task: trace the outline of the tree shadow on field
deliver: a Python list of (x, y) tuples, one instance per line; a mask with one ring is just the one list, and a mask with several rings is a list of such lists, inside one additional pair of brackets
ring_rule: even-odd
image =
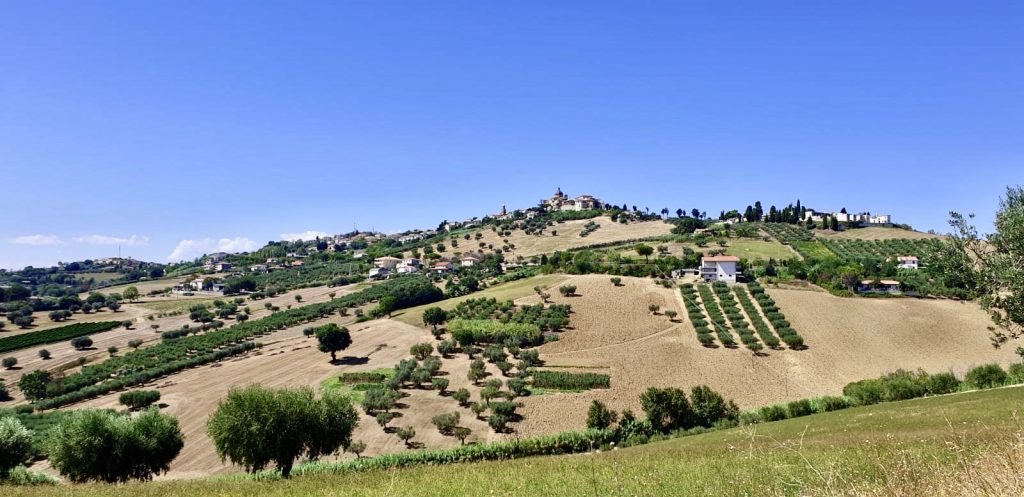
[(363, 357), (345, 356), (341, 358), (334, 360), (329, 363), (336, 366), (345, 365), (363, 365), (369, 363), (369, 357)]

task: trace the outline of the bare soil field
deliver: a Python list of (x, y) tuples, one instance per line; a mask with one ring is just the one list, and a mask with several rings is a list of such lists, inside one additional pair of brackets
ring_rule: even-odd
[[(491, 245), (498, 250), (502, 247), (506, 238), (515, 247), (512, 253), (505, 256), (512, 259), (518, 256), (527, 257), (596, 244), (667, 235), (671, 233), (672, 225), (661, 221), (651, 221), (623, 224), (613, 222), (607, 217), (602, 216), (591, 220), (583, 220), (567, 221), (549, 226), (544, 235), (525, 235), (522, 230), (517, 230), (507, 237), (501, 236), (489, 229), (479, 230), (483, 237), (478, 241), (471, 236), (470, 240), (459, 239), (459, 246), (454, 250), (469, 251), (477, 251), (480, 242)], [(595, 221), (600, 227), (585, 237), (578, 236), (589, 221)], [(551, 230), (557, 231), (557, 235), (551, 235)]]
[[(653, 247), (664, 246), (668, 249), (668, 253), (677, 257), (682, 257), (686, 248), (699, 252), (725, 248), (725, 255), (733, 255), (747, 259), (788, 259), (800, 256), (789, 247), (780, 243), (776, 240), (766, 241), (759, 239), (726, 239), (726, 247), (721, 247), (713, 242), (703, 248), (691, 243), (670, 242), (666, 243), (647, 243)], [(635, 251), (635, 245), (631, 244), (620, 247), (619, 255), (629, 257), (639, 260), (643, 260)]]
[[(642, 301), (647, 292), (657, 290), (651, 282), (624, 278), (628, 285), (621, 296), (610, 299), (606, 292), (580, 290), (581, 296), (572, 299), (574, 313), (569, 322), (574, 329), (563, 333), (559, 341), (542, 346), (540, 357), (550, 365), (604, 367), (612, 379), (612, 388), (575, 394), (558, 394), (524, 398), (524, 420), (519, 426), (524, 436), (582, 428), (590, 400), (601, 399), (614, 409), (631, 409), (640, 414), (639, 395), (650, 386), (690, 388), (705, 383), (747, 408), (813, 396), (839, 394), (846, 383), (880, 375), (898, 369), (924, 369), (931, 372), (951, 370), (960, 375), (973, 366), (994, 361), (1005, 366), (1019, 359), (1010, 346), (997, 350), (990, 346), (987, 315), (975, 304), (941, 300), (839, 298), (824, 292), (768, 289), (784, 313), (809, 344), (807, 351), (771, 350), (759, 358), (744, 349), (703, 348), (689, 322), (680, 323), (646, 324), (628, 315), (630, 305), (618, 302)], [(596, 302), (587, 302), (591, 296), (600, 299)]]
[(882, 240), (893, 239), (922, 239), (939, 238), (939, 236), (917, 231), (896, 228), (876, 227), (869, 227), (865, 228), (852, 229), (836, 232), (829, 230), (813, 230), (815, 236), (824, 238), (845, 239)]

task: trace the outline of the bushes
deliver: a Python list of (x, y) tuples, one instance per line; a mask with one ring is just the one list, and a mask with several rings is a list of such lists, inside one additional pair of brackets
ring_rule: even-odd
[(827, 396), (814, 399), (811, 401), (814, 412), (819, 413), (840, 410), (850, 407), (850, 402), (845, 397)]
[(809, 399), (801, 399), (796, 401), (791, 402), (786, 405), (786, 413), (788, 418), (792, 418), (805, 416), (815, 413), (811, 403)]
[(535, 371), (532, 373), (533, 379), (533, 387), (540, 388), (546, 388), (566, 390), (586, 390), (598, 388), (610, 388), (610, 378), (608, 375), (595, 373), (575, 373), (556, 371)]
[(119, 403), (126, 406), (131, 410), (138, 410), (151, 405), (160, 400), (160, 393), (155, 390), (136, 390), (123, 393), (119, 396)]
[(79, 323), (4, 338), (0, 338), (0, 353), (33, 346), (58, 342), (82, 336), (111, 330), (121, 325), (121, 321), (106, 321), (104, 322)]
[(73, 412), (62, 419), (59, 425), (51, 431), (47, 444), (48, 460), (61, 474), (72, 482), (99, 481), (110, 483), (121, 482), (133, 479), (150, 480), (154, 474), (168, 471), (172, 460), (177, 456), (184, 444), (182, 435), (176, 419), (153, 410), (147, 411), (135, 418), (100, 411), (87, 410)]
[(93, 345), (92, 339), (88, 337), (78, 337), (71, 340), (70, 344), (77, 350), (83, 350), (89, 348)]
[(256, 385), (243, 389), (233, 389), (220, 404), (208, 422), (208, 431), (220, 458), (227, 458), (251, 471), (261, 470), (272, 462), (281, 470), (282, 476), (288, 478), (295, 459), (304, 455), (310, 459), (334, 453), (351, 442), (351, 433), (358, 423), (358, 415), (345, 396), (328, 394), (317, 400), (310, 388), (271, 390)]
[(12, 416), (0, 417), (0, 481), (5, 480), (12, 469), (27, 461), (32, 452), (32, 432), (23, 426), (17, 418)]
[(339, 375), (339, 381), (343, 384), (352, 385), (350, 384), (367, 383), (381, 383), (386, 379), (386, 375), (382, 373), (370, 371), (371, 372), (359, 372), (343, 373)]
[(965, 376), (964, 382), (971, 387), (980, 389), (991, 388), (1005, 385), (1009, 377), (1001, 367), (996, 364), (987, 364), (971, 369)]

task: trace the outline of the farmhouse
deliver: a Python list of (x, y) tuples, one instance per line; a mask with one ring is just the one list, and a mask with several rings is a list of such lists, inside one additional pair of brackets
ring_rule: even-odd
[(705, 282), (723, 281), (731, 283), (735, 283), (737, 274), (737, 265), (740, 259), (736, 256), (718, 255), (720, 256), (704, 257), (701, 258), (700, 276)]
[(434, 272), (441, 273), (447, 273), (453, 271), (453, 266), (451, 262), (447, 261), (439, 261), (434, 264), (432, 269)]
[(859, 291), (864, 292), (895, 293), (900, 291), (901, 285), (899, 281), (893, 280), (879, 280), (876, 285), (875, 282), (871, 280), (862, 280)]
[(250, 266), (250, 272), (257, 273), (264, 273), (268, 271), (268, 266), (265, 264), (257, 264)]
[(369, 279), (373, 280), (377, 280), (386, 279), (389, 274), (389, 269), (382, 267), (377, 267), (370, 270), (368, 274)]
[(919, 268), (919, 259), (914, 256), (901, 256), (897, 258), (897, 267), (901, 269), (911, 269), (915, 270)]
[(466, 255), (460, 258), (460, 262), (462, 267), (472, 267), (476, 265), (479, 261), (477, 257), (470, 255)]
[(398, 258), (389, 256), (379, 257), (374, 260), (374, 265), (379, 268), (393, 269), (397, 267), (398, 264), (402, 262), (402, 260)]

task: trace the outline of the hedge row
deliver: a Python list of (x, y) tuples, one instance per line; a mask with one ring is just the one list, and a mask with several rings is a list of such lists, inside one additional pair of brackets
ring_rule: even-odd
[(775, 336), (765, 320), (761, 316), (757, 308), (751, 299), (746, 289), (743, 286), (737, 285), (732, 287), (737, 299), (749, 317), (752, 324), (763, 342), (768, 346), (774, 348), (778, 348), (780, 344), (779, 339)]
[(0, 338), (0, 353), (33, 346), (58, 342), (95, 333), (108, 331), (121, 325), (121, 321), (104, 321), (100, 322), (78, 323), (40, 331), (24, 333), (19, 335), (4, 338)]
[(538, 388), (546, 388), (566, 390), (586, 390), (600, 388), (610, 388), (610, 379), (609, 375), (596, 373), (577, 373), (557, 371), (532, 371), (532, 386)]
[(751, 293), (757, 301), (768, 320), (772, 325), (783, 342), (792, 349), (806, 349), (804, 340), (792, 327), (789, 322), (781, 312), (774, 301), (757, 282), (752, 282), (748, 285)]
[[(617, 433), (613, 430), (589, 430), (566, 432), (554, 435), (483, 444), (463, 445), (449, 449), (409, 451), (398, 453), (331, 463), (323, 462), (310, 462), (296, 466), (291, 474), (297, 476), (327, 473), (341, 473), (402, 468), (421, 465), (434, 465), (497, 460), (507, 460), (535, 456), (559, 455), (586, 452), (617, 441)], [(278, 470), (269, 470), (250, 475), (241, 475), (234, 478), (276, 479), (280, 476)]]
[(713, 292), (717, 295), (721, 307), (724, 311), (733, 329), (740, 337), (741, 342), (753, 351), (757, 351), (761, 349), (761, 345), (755, 336), (745, 318), (740, 312), (735, 299), (729, 289), (726, 283), (722, 282), (717, 282), (712, 285)]
[(681, 291), (688, 316), (696, 331), (698, 340), (703, 346), (708, 347), (712, 346), (714, 342), (708, 323), (705, 319), (705, 316), (697, 302), (697, 294), (693, 284), (685, 284), (681, 286)]

